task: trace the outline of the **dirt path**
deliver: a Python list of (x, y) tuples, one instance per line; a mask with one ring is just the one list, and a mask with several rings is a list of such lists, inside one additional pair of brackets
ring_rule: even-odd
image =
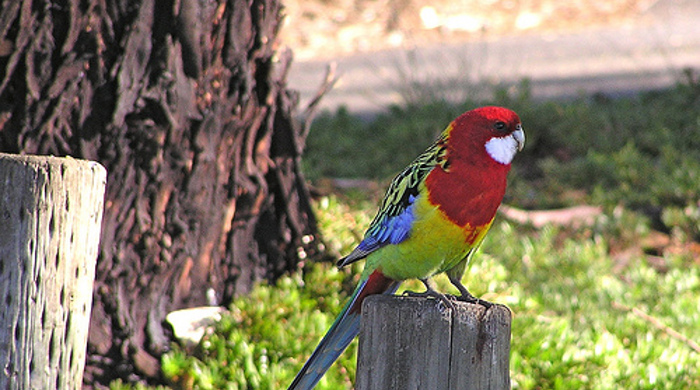
[[(375, 5), (375, 11), (366, 16), (368, 23), (353, 39), (342, 41), (343, 29), (354, 24), (324, 21), (334, 27), (326, 31), (313, 22), (308, 27), (317, 38), (308, 38), (307, 44), (294, 48), (297, 58), (290, 74), (290, 85), (301, 92), (303, 103), (311, 98), (322, 80), (328, 63), (335, 62), (341, 79), (334, 90), (322, 101), (322, 108), (334, 109), (343, 104), (356, 113), (373, 113), (389, 105), (425, 95), (457, 100), (486, 90), (478, 87), (484, 83), (508, 85), (530, 78), (533, 96), (545, 98), (596, 92), (615, 94), (666, 86), (676, 81), (685, 67), (700, 68), (700, 0), (617, 1), (585, 0), (567, 2), (551, 0), (533, 1), (465, 0), (464, 4), (490, 4), (492, 13), (484, 12), (484, 25), (476, 32), (448, 30), (449, 23), (443, 18), (439, 27), (426, 29), (418, 22), (393, 30), (382, 28), (390, 18), (384, 14), (379, 18), (379, 2), (409, 4), (394, 13), (401, 15), (414, 15), (421, 5), (410, 1), (390, 0), (356, 2), (357, 6), (339, 17), (338, 21), (351, 20), (349, 14), (368, 12), (365, 5)], [(523, 19), (532, 10), (539, 10), (540, 20), (532, 16), (529, 28), (517, 28), (518, 20), (525, 27)], [(297, 27), (285, 33), (291, 43), (293, 34), (301, 35), (304, 29)], [(572, 5), (572, 9), (555, 8), (560, 3)], [(604, 13), (601, 4), (610, 4), (612, 8)], [(391, 31), (404, 37), (393, 41)], [(326, 36), (326, 44), (313, 44), (321, 41), (320, 35)], [(398, 18), (396, 26), (403, 26), (403, 18)], [(370, 41), (372, 45), (362, 46), (362, 41)], [(551, 20), (550, 14), (559, 16)], [(547, 10), (559, 10), (553, 14)]]
[(569, 32), (599, 26), (615, 25), (633, 23), (659, 0), (429, 0), (286, 0), (285, 5), (287, 17), (282, 33), (284, 43), (293, 48), (298, 59), (303, 60), (332, 58), (337, 56), (435, 44), (451, 44), (476, 40), (486, 37), (505, 36), (524, 33)]

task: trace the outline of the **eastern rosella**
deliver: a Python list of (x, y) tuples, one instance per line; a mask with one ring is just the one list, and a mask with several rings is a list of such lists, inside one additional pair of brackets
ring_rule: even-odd
[(476, 300), (460, 282), (472, 254), (477, 249), (491, 225), (506, 190), (506, 177), (516, 152), (522, 149), (525, 139), (519, 117), (511, 110), (499, 107), (483, 107), (462, 114), (445, 129), (435, 143), (419, 156), (392, 181), (379, 210), (358, 246), (337, 264), (341, 267), (365, 258), (366, 262), (361, 279), (350, 300), (288, 389), (312, 389), (359, 332), (361, 302), (370, 294), (393, 294), (404, 279), (420, 279), (426, 287), (426, 294), (445, 300), (444, 296), (433, 289), (428, 281), (431, 276), (444, 271), (466, 301)]

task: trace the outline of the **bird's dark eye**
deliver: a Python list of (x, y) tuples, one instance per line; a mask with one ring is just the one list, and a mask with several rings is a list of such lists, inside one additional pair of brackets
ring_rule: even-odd
[(504, 122), (500, 121), (499, 121), (494, 124), (494, 128), (495, 130), (500, 132), (504, 132), (507, 130), (507, 126)]

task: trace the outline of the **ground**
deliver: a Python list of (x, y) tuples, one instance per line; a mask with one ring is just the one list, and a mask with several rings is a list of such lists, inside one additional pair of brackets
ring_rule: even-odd
[(456, 42), (506, 34), (551, 31), (570, 31), (593, 26), (639, 22), (639, 17), (658, 0), (430, 0), (286, 0), (285, 5), (285, 24), (281, 32), (283, 44), (292, 48), (298, 60), (317, 59), (392, 48), (417, 46), (440, 42)]

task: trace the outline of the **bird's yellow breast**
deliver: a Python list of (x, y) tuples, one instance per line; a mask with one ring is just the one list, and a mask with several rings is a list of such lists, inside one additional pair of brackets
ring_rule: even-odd
[(437, 206), (430, 203), (428, 196), (421, 195), (416, 198), (414, 206), (414, 221), (408, 238), (399, 244), (385, 246), (370, 254), (367, 258), (365, 273), (369, 274), (376, 269), (380, 270), (384, 275), (395, 280), (418, 279), (424, 279), (445, 271), (453, 267), (467, 256), (473, 248), (477, 247), (490, 227), (491, 222), (481, 226), (473, 227), (469, 225), (461, 227), (451, 222)]

